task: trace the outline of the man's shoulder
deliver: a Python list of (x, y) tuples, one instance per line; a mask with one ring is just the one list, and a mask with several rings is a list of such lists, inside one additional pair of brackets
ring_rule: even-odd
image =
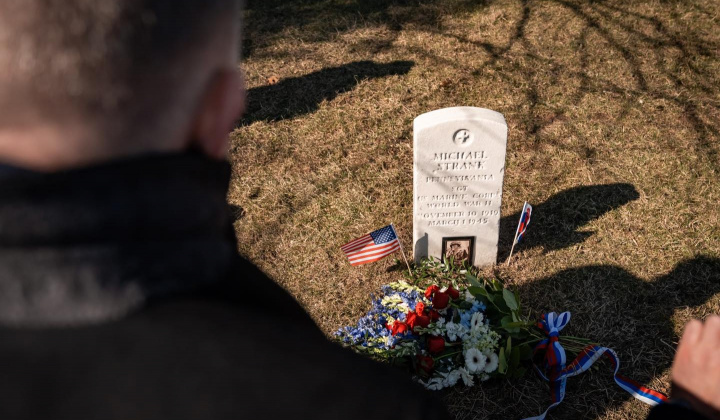
[[(59, 413), (104, 413), (107, 406), (117, 406), (116, 418), (155, 419), (159, 409), (165, 418), (236, 418), (239, 412), (245, 417), (312, 416), (316, 418), (391, 418), (444, 418), (443, 406), (400, 372), (357, 355), (327, 340), (300, 305), (287, 293), (251, 264), (240, 259), (225, 279), (201, 290), (153, 300), (142, 309), (121, 319), (99, 325), (52, 331), (0, 330), (0, 380), (0, 395), (21, 395), (12, 401), (0, 401), (0, 413), (22, 412), (39, 393), (45, 395), (44, 414), (57, 418)], [(404, 402), (404, 414), (398, 415), (394, 401), (399, 398)], [(67, 401), (86, 401), (76, 407)]]

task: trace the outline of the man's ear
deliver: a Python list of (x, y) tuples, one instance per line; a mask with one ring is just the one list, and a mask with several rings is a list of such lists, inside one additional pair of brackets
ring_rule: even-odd
[(218, 71), (211, 79), (199, 104), (196, 112), (196, 116), (191, 128), (191, 142), (190, 147), (194, 148), (213, 158), (222, 159), (227, 156), (228, 146), (228, 134), (244, 110), (245, 102), (245, 91), (241, 73), (234, 70), (228, 69)]

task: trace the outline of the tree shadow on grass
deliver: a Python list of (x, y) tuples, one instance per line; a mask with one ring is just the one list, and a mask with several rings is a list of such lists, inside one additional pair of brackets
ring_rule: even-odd
[[(531, 141), (528, 147), (557, 142), (543, 130), (558, 121), (572, 125), (566, 118), (591, 95), (613, 95), (622, 105), (615, 118), (615, 125), (621, 125), (637, 106), (638, 100), (644, 98), (654, 101), (654, 106), (681, 107), (682, 121), (686, 121), (693, 130), (694, 147), (686, 152), (697, 154), (715, 168), (720, 168), (720, 152), (716, 139), (720, 132), (714, 113), (717, 109), (713, 98), (717, 95), (716, 77), (711, 66), (717, 59), (717, 42), (676, 28), (677, 17), (637, 12), (630, 5), (604, 1), (550, 0), (548, 4), (522, 0), (507, 6), (505, 10), (520, 9), (515, 24), (508, 26), (507, 41), (501, 42), (480, 41), (444, 29), (446, 18), (488, 8), (494, 4), (493, 0), (420, 1), (416, 0), (374, 0), (362, 1), (306, 0), (291, 2), (276, 0), (259, 1), (252, 0), (247, 3), (247, 21), (246, 54), (252, 54), (254, 48), (271, 45), (283, 31), (306, 42), (325, 42), (336, 36), (359, 28), (374, 27), (390, 31), (388, 35), (368, 40), (367, 53), (388, 49), (403, 29), (410, 26), (423, 32), (455, 38), (462, 44), (473, 45), (489, 55), (489, 59), (472, 71), (473, 77), (483, 77), (486, 71), (492, 71), (523, 96), (528, 106), (527, 111), (518, 114), (521, 129)], [(579, 20), (582, 26), (572, 44), (576, 45), (579, 63), (569, 66), (566, 61), (549, 56), (533, 43), (527, 28), (540, 12), (552, 5), (561, 6), (563, 11), (558, 17), (571, 16)], [(624, 83), (593, 69), (593, 45), (599, 45), (598, 38), (607, 46), (607, 50), (620, 56), (616, 68), (625, 67), (629, 74)], [(548, 96), (555, 93), (547, 88), (562, 80), (560, 76), (571, 77), (580, 82), (578, 87), (568, 89), (563, 102), (550, 106)], [(422, 56), (439, 64), (450, 64), (449, 58), (433, 53), (432, 49), (412, 45), (393, 47), (399, 51)], [(577, 129), (575, 134), (582, 140), (576, 151), (581, 157), (588, 153), (585, 135)], [(552, 72), (551, 83), (539, 84), (536, 79), (545, 75)], [(710, 16), (715, 12), (693, 5), (700, 13)], [(518, 67), (517, 62), (527, 63)], [(275, 55), (272, 51), (263, 54)]]
[[(625, 183), (616, 183), (603, 185), (582, 186), (569, 189), (554, 195), (544, 202), (534, 206), (530, 225), (521, 245), (522, 249), (529, 249), (541, 246), (546, 250), (556, 250), (566, 248), (585, 241), (594, 232), (579, 232), (578, 229), (608, 212), (639, 198), (639, 194), (633, 185)], [(500, 252), (498, 258), (499, 262), (504, 261), (508, 256), (520, 215), (520, 212), (501, 218), (500, 237)]]
[[(596, 265), (564, 270), (550, 276), (523, 284), (518, 291), (524, 302), (535, 311), (534, 318), (545, 312), (571, 311), (573, 319), (563, 333), (587, 338), (617, 351), (621, 361), (620, 373), (646, 385), (671, 366), (678, 338), (672, 320), (676, 311), (703, 305), (709, 298), (720, 292), (720, 259), (701, 255), (679, 263), (671, 272), (650, 281), (644, 281), (620, 267), (609, 265)], [(566, 402), (553, 410), (552, 419), (593, 418), (631, 398), (613, 383), (611, 366), (603, 362), (599, 371), (586, 373), (580, 377), (569, 379)], [(536, 415), (536, 413), (514, 413), (513, 418), (521, 418), (521, 414)], [(607, 391), (607, 398), (598, 397), (600, 390)], [(538, 381), (528, 377), (528, 381)]]
[(248, 107), (246, 115), (241, 121), (241, 125), (247, 125), (257, 121), (274, 121), (296, 117), (316, 111), (320, 103), (325, 100), (332, 100), (339, 94), (350, 90), (363, 80), (407, 74), (414, 65), (413, 61), (395, 61), (387, 63), (378, 63), (370, 61), (357, 61), (337, 67), (326, 68), (303, 76), (285, 79), (276, 84), (249, 89), (247, 99)]
[(247, 35), (244, 39), (244, 52), (247, 57), (254, 54), (256, 46), (265, 44), (277, 34), (288, 32), (306, 42), (323, 42), (329, 40), (342, 33), (353, 30), (360, 26), (384, 26), (396, 33), (407, 25), (429, 29), (433, 29), (442, 26), (442, 19), (446, 16), (474, 10), (486, 6), (494, 0), (456, 0), (449, 2), (442, 0), (350, 0), (346, 1), (324, 0), (300, 0), (296, 1), (278, 0), (248, 0), (246, 9)]

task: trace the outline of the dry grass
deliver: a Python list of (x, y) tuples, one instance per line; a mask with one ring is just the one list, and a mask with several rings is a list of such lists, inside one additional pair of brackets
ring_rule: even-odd
[[(500, 258), (506, 253), (523, 200), (536, 204), (535, 217), (515, 263), (486, 270), (519, 288), (525, 304), (536, 314), (545, 310), (571, 310), (570, 331), (615, 348), (623, 361), (622, 373), (667, 392), (669, 369), (677, 337), (687, 319), (720, 312), (720, 40), (720, 4), (712, 0), (667, 2), (654, 1), (486, 0), (366, 0), (262, 0), (248, 4), (245, 70), (249, 89), (249, 112), (233, 135), (234, 176), (228, 201), (242, 209), (235, 225), (242, 252), (292, 293), (328, 334), (358, 318), (369, 306), (368, 294), (400, 275), (392, 260), (358, 268), (348, 266), (339, 248), (343, 242), (394, 221), (407, 247), (412, 243), (412, 118), (424, 112), (443, 107), (463, 105), (486, 107), (503, 113), (510, 124)], [(541, 413), (548, 401), (547, 387), (531, 374), (519, 381), (449, 391), (444, 398), (458, 418), (520, 418)], [(614, 386), (607, 365), (599, 371), (570, 380), (566, 402), (550, 416), (554, 419), (642, 419), (648, 409)]]

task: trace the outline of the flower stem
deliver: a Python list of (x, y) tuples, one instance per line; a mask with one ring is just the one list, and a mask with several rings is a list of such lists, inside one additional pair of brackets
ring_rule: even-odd
[(458, 351), (458, 352), (451, 353), (440, 356), (436, 358), (434, 358), (432, 359), (436, 361), (438, 360), (449, 357), (462, 353), (462, 351)]

